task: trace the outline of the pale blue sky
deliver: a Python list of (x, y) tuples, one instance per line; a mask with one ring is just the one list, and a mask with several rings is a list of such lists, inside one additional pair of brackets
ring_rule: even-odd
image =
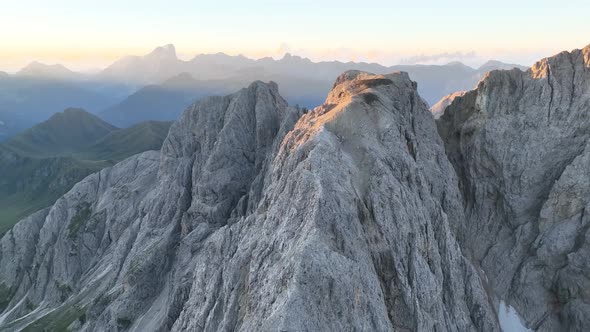
[(590, 43), (589, 1), (574, 0), (552, 1), (441, 1), (308, 1), (214, 1), (104, 0), (100, 1), (62, 0), (22, 0), (16, 1), (0, 0), (2, 15), (0, 21), (0, 70), (12, 70), (30, 61), (61, 62), (76, 68), (102, 66), (123, 55), (147, 53), (156, 46), (171, 43), (176, 45), (179, 55), (189, 58), (198, 53), (223, 52), (258, 57), (267, 55), (278, 57), (286, 50), (318, 60), (364, 60), (392, 64), (421, 55), (442, 55), (422, 59), (433, 63), (457, 60), (476, 65), (490, 58), (528, 64), (538, 58), (566, 49), (580, 48)]

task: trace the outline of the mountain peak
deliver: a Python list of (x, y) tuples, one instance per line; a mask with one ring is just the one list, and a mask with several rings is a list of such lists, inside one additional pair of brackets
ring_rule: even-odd
[(297, 55), (292, 55), (292, 54), (288, 52), (284, 54), (284, 56), (278, 61), (284, 61), (282, 62), (288, 61), (295, 62), (307, 62), (311, 63), (311, 60), (308, 59)]
[(29, 70), (44, 69), (65, 70), (70, 71), (66, 67), (60, 64), (53, 64), (51, 65), (42, 63), (38, 61), (33, 61), (30, 63), (22, 69), (20, 70)]
[(459, 91), (450, 94), (444, 97), (431, 107), (430, 110), (434, 117), (436, 119), (440, 118), (444, 112), (447, 106), (449, 106), (456, 98), (464, 96), (467, 92), (468, 91)]
[(473, 70), (474, 69), (467, 65), (462, 62), (458, 61), (453, 61), (446, 64), (448, 66), (452, 66), (456, 67), (465, 68)]
[(490, 60), (482, 64), (478, 69), (479, 71), (483, 71), (498, 70), (498, 69), (503, 70), (509, 70), (514, 68), (518, 68), (519, 69), (524, 70), (528, 69), (528, 67), (516, 64), (512, 64), (506, 63), (496, 60)]
[(86, 115), (93, 116), (82, 108), (68, 107), (70, 108), (66, 108), (63, 112), (59, 113), (57, 113), (53, 116), (61, 114), (68, 116), (84, 116)]
[(190, 61), (194, 66), (194, 64), (201, 65), (220, 65), (243, 66), (254, 61), (250, 59), (241, 54), (233, 56), (234, 55), (229, 55), (223, 52), (216, 52), (218, 53), (204, 54), (199, 54), (193, 57)]
[(72, 71), (61, 64), (56, 64), (50, 65), (42, 63), (37, 61), (33, 61), (23, 68), (17, 72), (17, 75), (30, 76), (40, 77), (47, 78), (57, 78), (61, 79), (68, 78), (72, 78), (79, 75)]
[(117, 129), (117, 128), (80, 108), (68, 108), (62, 112), (56, 113), (47, 120), (31, 128), (16, 136), (6, 143), (12, 150), (30, 155), (41, 156), (56, 154), (67, 153), (96, 140)]
[[(394, 72), (389, 74), (379, 75), (357, 70), (349, 70), (338, 76), (324, 103), (316, 109), (318, 114), (332, 113), (333, 117), (349, 105), (356, 105), (360, 104), (368, 106), (379, 104), (388, 104), (397, 98), (406, 97), (412, 95), (412, 99), (419, 99), (417, 92), (417, 84), (410, 79), (408, 73), (400, 71)], [(362, 111), (367, 107), (355, 107), (350, 108), (350, 110)], [(426, 107), (426, 105), (421, 103), (421, 107)], [(335, 109), (340, 111), (332, 111)]]
[[(84, 125), (96, 126), (113, 130), (117, 128), (105, 122), (96, 116), (92, 114), (81, 108), (70, 107), (61, 112), (56, 113), (52, 116), (46, 121), (32, 128), (35, 128), (41, 126), (54, 126), (58, 129), (63, 129), (66, 127), (75, 126), (86, 126)], [(61, 126), (65, 126), (64, 128)]]
[(116, 61), (102, 71), (100, 75), (112, 79), (128, 82), (138, 83), (144, 85), (158, 83), (177, 74), (181, 68), (184, 62), (177, 58), (175, 47), (171, 44), (155, 48), (151, 53), (141, 56), (130, 56), (124, 57)]
[(399, 71), (383, 75), (379, 75), (357, 70), (350, 70), (339, 75), (335, 82), (332, 90), (329, 95), (331, 95), (337, 90), (338, 95), (342, 93), (341, 89), (337, 89), (337, 87), (342, 85), (344, 89), (353, 94), (365, 89), (375, 88), (379, 86), (392, 84), (395, 82), (403, 82), (416, 88), (416, 83), (411, 80), (407, 72)]
[(480, 68), (483, 67), (494, 66), (503, 65), (504, 63), (500, 61), (496, 60), (489, 60), (480, 66)]
[(542, 78), (547, 77), (550, 73), (560, 76), (566, 74), (561, 72), (560, 68), (566, 68), (570, 67), (574, 69), (578, 66), (587, 68), (590, 67), (590, 45), (589, 45), (581, 49), (575, 49), (571, 51), (563, 51), (553, 56), (542, 59), (531, 66), (530, 70), (533, 78)]
[(172, 44), (167, 44), (167, 45), (156, 47), (152, 52), (147, 55), (147, 57), (156, 57), (161, 59), (164, 58), (173, 59), (177, 59), (177, 56), (175, 46)]
[[(466, 239), (463, 245), (470, 250), (474, 261), (479, 261), (494, 291), (498, 294), (505, 294), (528, 327), (538, 331), (561, 330), (587, 330), (590, 325), (590, 309), (576, 303), (588, 303), (590, 295), (586, 294), (553, 297), (544, 295), (578, 287), (578, 280), (586, 280), (589, 270), (578, 268), (583, 264), (588, 267), (590, 254), (587, 230), (588, 220), (584, 215), (590, 196), (589, 168), (590, 154), (589, 90), (590, 84), (590, 48), (559, 53), (539, 61), (528, 70), (495, 70), (488, 73), (475, 89), (452, 102), (437, 121), (438, 129), (450, 160), (455, 168), (468, 212), (471, 216), (459, 238)], [(514, 240), (514, 229), (519, 229), (517, 239), (537, 239), (533, 242)], [(571, 259), (570, 252), (584, 259), (584, 263)], [(577, 225), (569, 231), (570, 222)]]

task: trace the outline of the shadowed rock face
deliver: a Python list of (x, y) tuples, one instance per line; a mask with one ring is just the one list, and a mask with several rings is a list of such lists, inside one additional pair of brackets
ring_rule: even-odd
[(468, 91), (458, 91), (460, 92), (455, 92), (444, 97), (436, 103), (430, 108), (430, 110), (434, 118), (437, 119), (441, 117), (445, 110), (455, 99), (455, 98), (464, 96), (467, 92)]
[(416, 86), (404, 72), (381, 76), (349, 71), (338, 78), (324, 105), (306, 114), (287, 106), (274, 83), (255, 83), (232, 95), (207, 99), (191, 106), (172, 127), (160, 153), (146, 152), (86, 178), (50, 208), (22, 221), (0, 241), (0, 290), (2, 309), (0, 325), (9, 329), (69, 326), (72, 330), (199, 331), (279, 331), (360, 330), (433, 331), (498, 330), (496, 316), (478, 272), (463, 255), (449, 226), (465, 224), (458, 182), (426, 105), (416, 92)]
[(466, 224), (458, 226), (458, 237), (464, 249), (472, 253), (487, 275), (494, 291), (516, 308), (525, 319), (529, 327), (543, 331), (568, 330), (587, 330), (590, 324), (590, 244), (588, 240), (590, 191), (589, 173), (590, 103), (590, 45), (582, 50), (562, 53), (540, 61), (527, 71), (492, 71), (480, 83), (477, 89), (455, 99), (437, 123), (449, 157), (458, 174), (466, 213)]

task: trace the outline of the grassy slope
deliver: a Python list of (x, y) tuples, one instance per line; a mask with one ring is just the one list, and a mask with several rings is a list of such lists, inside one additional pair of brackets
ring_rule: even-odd
[(5, 146), (17, 153), (36, 157), (61, 155), (78, 151), (111, 133), (117, 130), (117, 128), (91, 114), (79, 109), (68, 109), (63, 112), (57, 113), (47, 120), (25, 131), (6, 142)]
[(58, 198), (70, 189), (75, 184), (88, 175), (113, 164), (113, 162), (104, 161), (78, 160), (67, 157), (57, 157), (39, 158), (24, 156), (10, 152), (0, 150), (0, 173), (4, 175), (0, 180), (0, 234), (4, 233), (19, 220), (36, 211), (52, 204)]
[[(59, 155), (63, 148), (42, 144), (47, 149), (36, 156), (31, 155), (35, 149), (35, 145), (28, 142), (25, 146), (33, 146), (21, 152), (12, 145), (0, 145), (0, 212), (0, 234), (4, 233), (14, 225), (17, 221), (30, 214), (52, 204), (75, 184), (87, 176), (130, 156), (148, 150), (159, 150), (171, 124), (167, 122), (148, 122), (139, 124), (131, 128), (111, 131), (96, 141), (72, 151), (70, 147), (67, 155)], [(53, 156), (48, 156), (47, 151), (56, 151)], [(61, 128), (52, 128), (53, 132)]]
[(149, 150), (159, 150), (162, 144), (163, 140), (166, 136), (172, 122), (149, 121), (141, 123), (126, 129), (115, 131), (107, 135), (80, 153), (76, 154), (76, 157), (81, 159), (102, 160), (121, 160), (136, 153)]

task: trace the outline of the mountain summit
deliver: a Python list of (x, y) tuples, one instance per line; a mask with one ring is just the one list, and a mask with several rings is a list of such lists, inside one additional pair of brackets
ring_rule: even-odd
[(54, 114), (51, 118), (46, 121), (31, 128), (9, 140), (5, 145), (16, 152), (28, 155), (37, 156), (44, 156), (70, 153), (78, 150), (82, 147), (90, 144), (116, 130), (117, 128), (107, 123), (95, 116), (81, 109), (69, 108), (62, 112)]
[(185, 63), (177, 58), (175, 47), (171, 44), (158, 47), (148, 54), (144, 56), (131, 56), (125, 57), (115, 62), (105, 69), (99, 74), (99, 78), (102, 79), (126, 82), (134, 84), (151, 84), (160, 82), (183, 71), (183, 64)]
[[(460, 251), (448, 221), (463, 218), (457, 180), (436, 133), (434, 121), (407, 74), (376, 75), (350, 71), (340, 76), (323, 105), (305, 115), (301, 109), (288, 107), (274, 83), (256, 82), (233, 95), (203, 99), (189, 107), (171, 129), (160, 153), (143, 153), (83, 180), (53, 206), (20, 222), (1, 242), (3, 252), (20, 253), (0, 258), (0, 278), (7, 292), (3, 325), (9, 328), (37, 327), (45, 321), (60, 322), (78, 329), (183, 330), (335, 330), (358, 329), (385, 330), (497, 330), (496, 318), (476, 269)], [(27, 308), (18, 303), (23, 297), (29, 299)]]
[(175, 60), (179, 59), (177, 58), (175, 46), (171, 44), (166, 44), (168, 45), (158, 47), (152, 51), (152, 52), (145, 56), (146, 59), (155, 59), (163, 61), (170, 60)]
[(20, 70), (15, 74), (18, 76), (25, 76), (38, 78), (53, 79), (63, 80), (80, 79), (82, 75), (71, 70), (60, 64), (49, 65), (38, 62), (32, 62), (25, 67)]

